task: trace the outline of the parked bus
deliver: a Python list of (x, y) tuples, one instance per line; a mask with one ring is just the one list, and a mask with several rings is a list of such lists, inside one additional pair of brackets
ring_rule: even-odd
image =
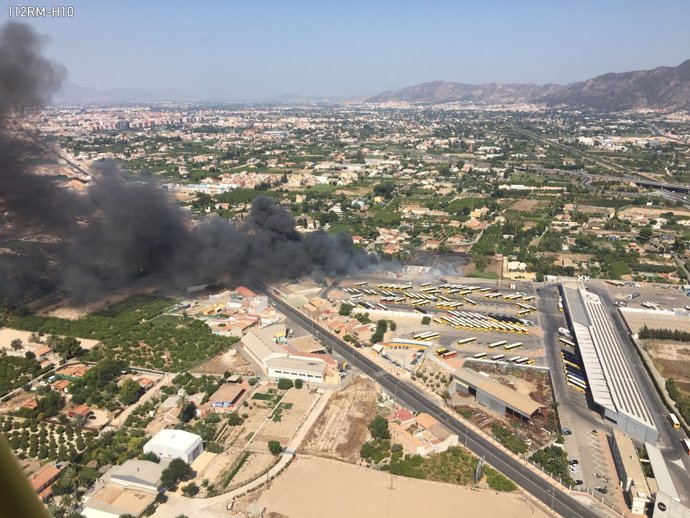
[(446, 348), (440, 348), (435, 351), (435, 354), (440, 357), (449, 352), (450, 351)]
[(432, 283), (428, 282), (427, 283), (423, 283), (419, 286), (423, 287), (421, 288), (428, 287), (432, 286)]
[(378, 308), (383, 310), (386, 311), (388, 310), (388, 307), (380, 303), (377, 303), (376, 305)]
[(522, 357), (515, 361), (516, 364), (526, 364), (529, 360), (530, 359), (526, 357)]
[(363, 295), (361, 294), (354, 294), (350, 296), (351, 300), (357, 300), (363, 298)]
[(483, 352), (479, 353), (478, 353), (472, 356), (472, 358), (477, 359), (485, 358), (487, 355), (487, 353)]
[(505, 355), (503, 354), (497, 354), (492, 356), (491, 355), (491, 360), (496, 361), (497, 361), (501, 360), (505, 358)]
[(498, 347), (505, 346), (508, 342), (504, 340), (502, 341), (491, 343), (487, 346), (491, 349)]
[(476, 337), (471, 337), (463, 339), (457, 341), (458, 346), (459, 345), (463, 345), (468, 344), (472, 342), (476, 341)]
[(582, 387), (580, 388), (586, 389), (587, 387), (586, 383), (583, 381), (573, 376), (568, 375), (570, 376), (567, 376), (567, 380), (568, 382), (576, 385)]
[(420, 339), (425, 340), (429, 339), (436, 338), (441, 334), (437, 332), (422, 332), (414, 335), (413, 336), (414, 339)]
[(523, 343), (521, 342), (516, 342), (514, 343), (503, 346), (505, 350), (510, 350), (518, 348), (523, 346)]
[(669, 415), (669, 419), (674, 429), (680, 429), (680, 423), (675, 414), (674, 413), (670, 413)]
[(423, 314), (427, 314), (427, 311), (422, 308), (418, 306), (415, 306), (414, 310)]
[(575, 347), (576, 345), (574, 342), (568, 339), (563, 337), (559, 337), (559, 342), (567, 346), (571, 347)]
[(690, 455), (690, 440), (686, 439), (683, 439), (682, 442), (684, 448), (688, 455)]
[(478, 304), (474, 301), (468, 298), (464, 298), (463, 296), (463, 300), (467, 303), (473, 306)]
[(443, 359), (449, 359), (457, 357), (458, 354), (457, 351), (449, 351), (445, 353), (442, 356)]
[(531, 310), (527, 309), (517, 312), (519, 316), (525, 316), (531, 313)]

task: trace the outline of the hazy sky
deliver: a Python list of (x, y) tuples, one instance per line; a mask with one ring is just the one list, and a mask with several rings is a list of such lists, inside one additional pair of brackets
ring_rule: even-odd
[[(238, 99), (261, 99), (285, 94), (341, 96), (368, 94), (438, 79), (471, 83), (501, 82), (568, 83), (612, 71), (624, 71), (679, 64), (690, 57), (690, 1), (586, 0), (508, 0), (442, 1), (428, 0), (352, 1), (344, 0), (298, 1), (292, 0), (198, 1), (144, 0), (68, 1), (76, 9), (74, 18), (47, 18), (26, 20), (51, 38), (45, 53), (67, 66), (70, 82), (99, 88), (126, 87), (179, 90), (201, 98)], [(39, 0), (25, 5), (42, 5)], [(45, 5), (61, 4), (54, 0)]]

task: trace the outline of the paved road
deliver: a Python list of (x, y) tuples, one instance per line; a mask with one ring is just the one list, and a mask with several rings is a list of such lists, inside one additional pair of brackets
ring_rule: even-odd
[(605, 287), (598, 283), (589, 283), (587, 287), (592, 292), (600, 296), (617, 333), (624, 344), (623, 350), (633, 374), (638, 380), (643, 395), (659, 433), (659, 440), (657, 445), (667, 462), (676, 488), (681, 496), (687, 502), (690, 498), (690, 458), (684, 450), (680, 441), (684, 436), (683, 432), (673, 429), (667, 417), (667, 411), (631, 340), (626, 326), (617, 308), (614, 304)]
[(558, 291), (556, 284), (540, 287), (538, 303), (541, 326), (543, 330), (547, 364), (550, 370), (555, 399), (559, 404), (558, 410), (561, 426), (572, 430), (572, 435), (565, 436), (565, 447), (570, 459), (575, 458), (580, 461), (580, 471), (570, 476), (574, 479), (584, 480), (584, 487), (592, 489), (603, 484), (601, 480), (593, 475), (608, 475), (610, 482), (616, 473), (608, 473), (604, 455), (609, 454), (597, 447), (598, 439), (590, 433), (592, 429), (610, 428), (599, 415), (590, 409), (587, 396), (569, 387), (565, 380), (562, 360), (559, 353), (561, 346), (558, 340), (558, 327), (566, 327), (564, 315), (558, 309)]
[(472, 452), (480, 456), (484, 455), (488, 463), (517, 483), (527, 491), (563, 516), (595, 518), (601, 515), (574, 498), (564, 489), (543, 478), (518, 460), (506, 455), (501, 449), (456, 419), (423, 394), (419, 393), (416, 387), (386, 372), (368, 358), (348, 346), (333, 334), (307, 318), (298, 311), (273, 295), (269, 290), (258, 288), (270, 298), (272, 304), (285, 314), (308, 329), (318, 330), (321, 340), (345, 357), (351, 358), (354, 365), (369, 375), (400, 402), (411, 409), (418, 411), (424, 411), (434, 416), (447, 427), (458, 435)]

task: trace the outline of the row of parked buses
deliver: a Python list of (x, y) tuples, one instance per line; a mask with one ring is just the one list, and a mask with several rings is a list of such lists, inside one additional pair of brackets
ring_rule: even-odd
[(484, 331), (494, 331), (498, 332), (527, 334), (528, 330), (524, 322), (512, 317), (505, 317), (494, 315), (487, 316), (476, 312), (448, 310), (448, 314), (433, 319), (435, 323), (443, 325), (449, 325), (457, 329)]
[(562, 359), (564, 371), (568, 385), (578, 391), (584, 393), (587, 391), (588, 387), (584, 371), (581, 366), (582, 365), (580, 356), (576, 352), (572, 352), (563, 348), (560, 353)]

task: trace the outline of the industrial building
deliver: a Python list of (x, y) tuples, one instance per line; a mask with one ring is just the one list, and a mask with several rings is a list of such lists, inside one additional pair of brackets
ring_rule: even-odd
[(614, 462), (628, 506), (633, 514), (644, 514), (653, 501), (652, 493), (640, 462), (634, 442), (631, 438), (618, 430), (614, 430), (610, 442), (611, 451)]
[(657, 444), (658, 432), (641, 392), (637, 381), (634, 377), (626, 359), (622, 344), (599, 297), (583, 289), (574, 289), (561, 286), (565, 311), (578, 346), (593, 401), (599, 408), (605, 418), (637, 442)]
[(96, 482), (93, 488), (83, 498), (82, 514), (87, 518), (118, 518), (124, 515), (138, 517), (142, 516), (148, 507), (153, 504), (159, 491), (161, 476), (165, 465), (149, 461), (131, 459), (121, 465), (112, 467)]
[(493, 380), (487, 375), (462, 366), (453, 373), (453, 381), (450, 388), (462, 394), (470, 394), (475, 396), (477, 402), (493, 411), (505, 416), (520, 420), (521, 422), (528, 423), (532, 417), (539, 413), (544, 406), (529, 397)]
[(203, 441), (200, 436), (186, 431), (174, 429), (163, 429), (144, 445), (143, 449), (144, 453), (153, 453), (162, 459), (169, 459), (180, 458), (190, 464), (199, 456), (203, 450)]
[(292, 379), (300, 379), (307, 382), (318, 383), (326, 383), (328, 378), (335, 381), (339, 381), (337, 362), (324, 354), (317, 354), (297, 351), (290, 347), (286, 335), (286, 328), (282, 325), (272, 325), (255, 331), (248, 332), (242, 339), (243, 350), (251, 361), (258, 365), (265, 374), (276, 380), (281, 378)]

